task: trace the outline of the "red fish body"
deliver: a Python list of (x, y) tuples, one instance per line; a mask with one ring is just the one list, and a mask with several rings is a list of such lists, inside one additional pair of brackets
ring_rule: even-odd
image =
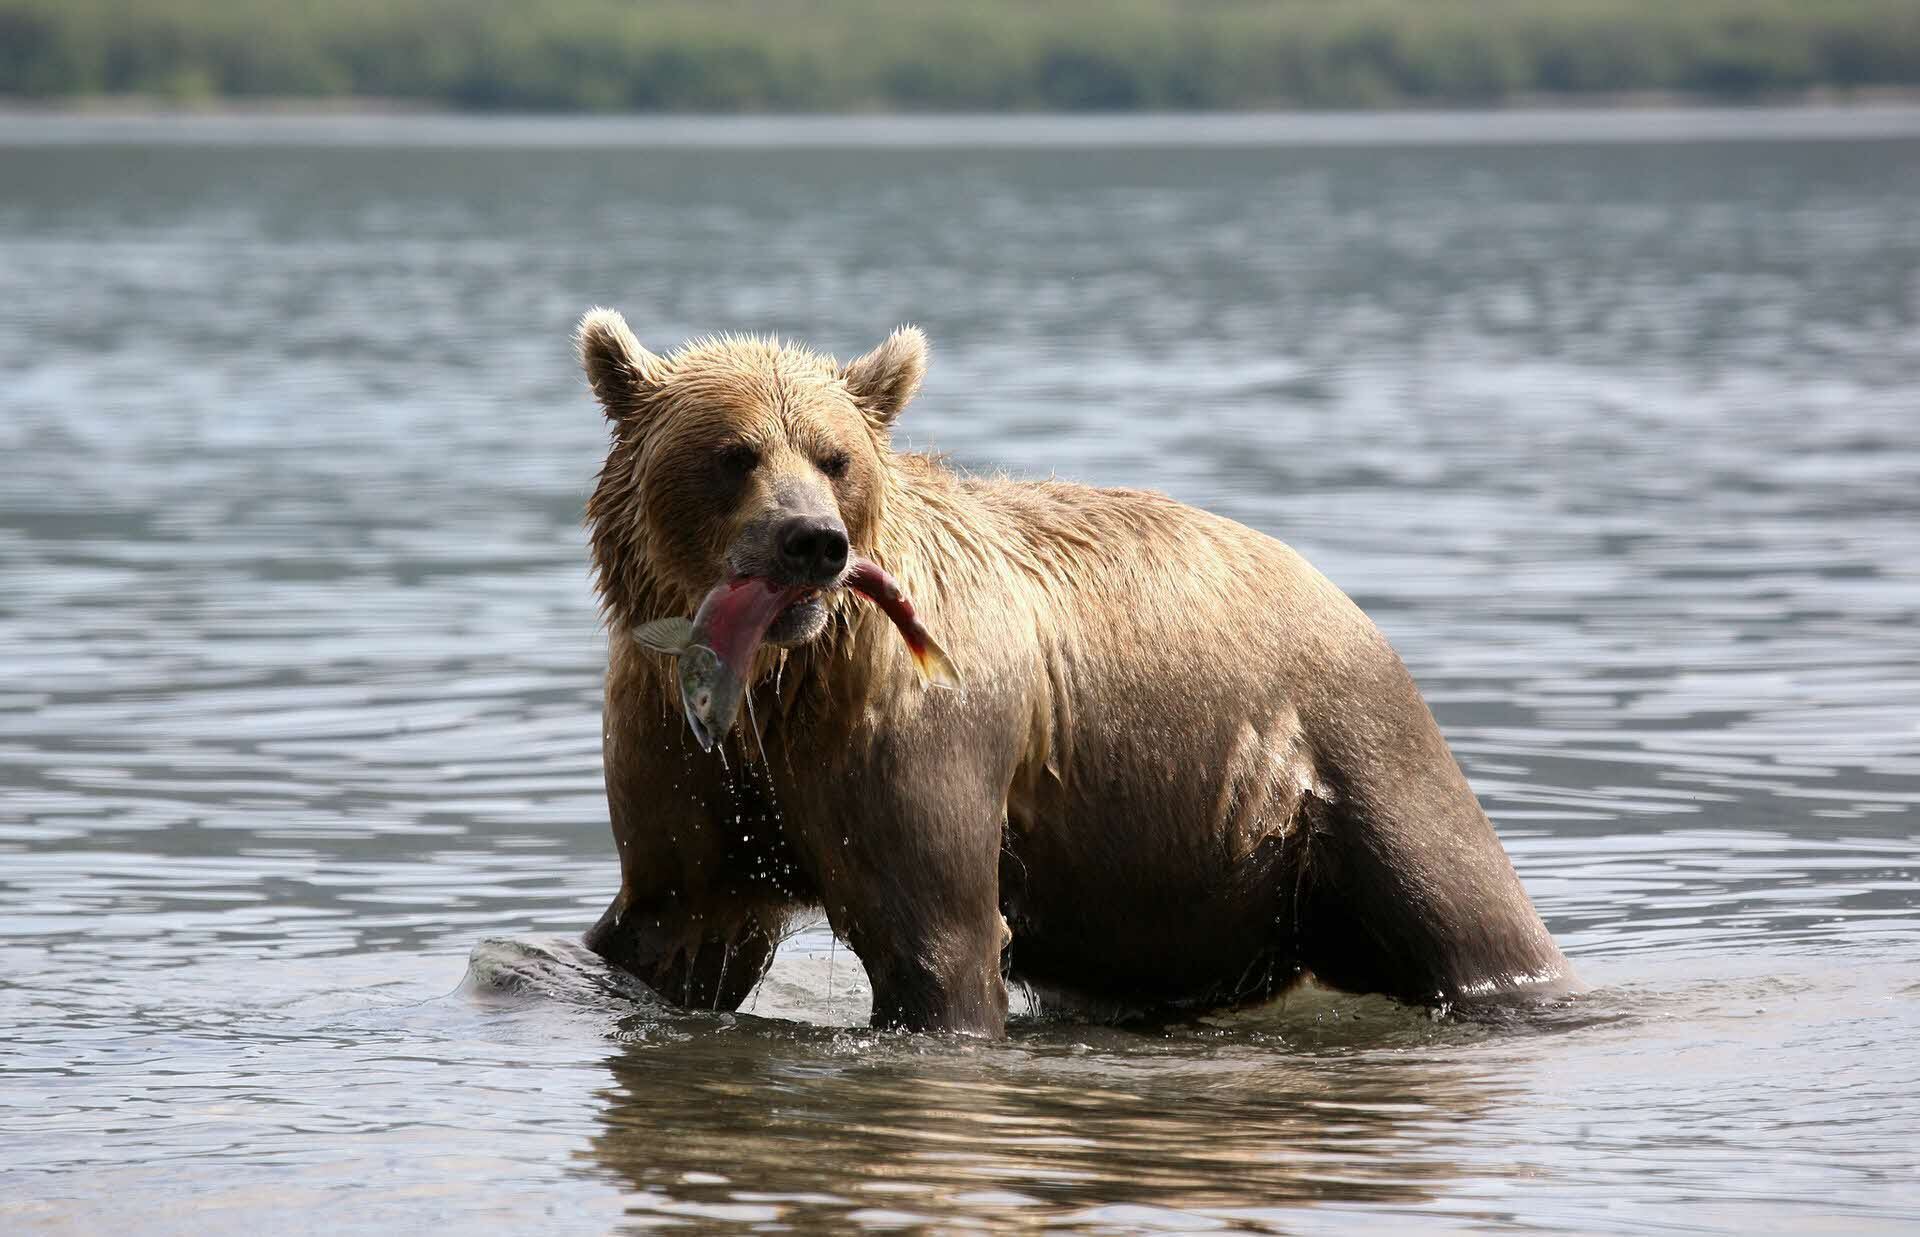
[[(684, 713), (697, 741), (705, 751), (732, 729), (744, 698), (753, 657), (769, 628), (782, 612), (815, 590), (806, 587), (780, 584), (760, 577), (733, 577), (718, 584), (703, 598), (690, 625), (686, 619), (658, 619), (635, 630), (635, 638), (644, 646), (679, 658), (678, 679)], [(920, 621), (909, 598), (890, 574), (869, 559), (856, 558), (844, 585), (875, 604), (900, 631), (923, 683), (957, 689), (960, 679), (948, 657)]]
[(890, 574), (871, 560), (860, 558), (855, 563), (846, 581), (847, 586), (872, 601), (895, 625), (908, 647), (922, 680), (931, 685), (952, 688), (960, 686), (959, 676), (944, 652), (919, 620), (911, 601)]
[(684, 712), (697, 741), (705, 751), (731, 730), (744, 697), (753, 656), (776, 617), (810, 590), (754, 577), (737, 577), (723, 582), (708, 593), (696, 612), (678, 670)]

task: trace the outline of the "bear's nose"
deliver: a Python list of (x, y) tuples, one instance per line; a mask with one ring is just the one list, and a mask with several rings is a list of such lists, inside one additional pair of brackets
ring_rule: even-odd
[(797, 581), (812, 584), (827, 584), (837, 580), (846, 565), (849, 552), (849, 541), (845, 530), (838, 520), (820, 517), (794, 517), (783, 522), (777, 530), (776, 541), (781, 564)]

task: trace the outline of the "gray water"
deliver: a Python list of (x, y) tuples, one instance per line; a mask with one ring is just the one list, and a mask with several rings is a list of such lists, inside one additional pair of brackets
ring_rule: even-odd
[[(0, 1229), (162, 1232), (602, 1231), (640, 1225), (1279, 1230), (1439, 1228), (1912, 1229), (1920, 1206), (1920, 114), (1791, 121), (1761, 113), (1542, 119), (1003, 122), (0, 121)], [(906, 436), (970, 467), (1157, 487), (1290, 540), (1368, 608), (1409, 662), (1588, 995), (1539, 1015), (1477, 1022), (1313, 991), (1255, 1012), (1153, 1029), (1020, 1024), (1004, 1045), (870, 1033), (858, 963), (816, 923), (795, 936), (741, 1015), (670, 1013), (570, 945), (617, 886), (599, 771), (597, 694), (603, 656), (579, 518), (606, 436), (568, 354), (571, 324), (592, 303), (618, 305), (655, 348), (716, 328), (789, 333), (848, 356), (909, 319), (929, 330), (936, 359)]]

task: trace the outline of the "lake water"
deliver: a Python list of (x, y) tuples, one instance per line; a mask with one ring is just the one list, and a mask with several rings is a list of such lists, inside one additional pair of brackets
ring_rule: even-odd
[[(0, 121), (0, 1229), (166, 1232), (602, 1231), (677, 1222), (729, 1226), (1286, 1230), (1444, 1228), (1906, 1229), (1920, 1220), (1920, 112), (1040, 121)], [(1306, 992), (1268, 1010), (1156, 1029), (1020, 1025), (1004, 1045), (870, 1033), (859, 965), (817, 925), (795, 936), (740, 1016), (667, 1013), (571, 945), (618, 884), (599, 772), (598, 686), (604, 659), (579, 517), (606, 435), (570, 357), (568, 331), (589, 304), (618, 305), (655, 348), (713, 329), (775, 330), (851, 355), (909, 319), (928, 328), (936, 358), (906, 437), (971, 467), (1157, 487), (1290, 540), (1371, 611), (1418, 677), (1547, 921), (1593, 990), (1556, 1010), (1499, 1022), (1435, 1019), (1375, 1000)]]

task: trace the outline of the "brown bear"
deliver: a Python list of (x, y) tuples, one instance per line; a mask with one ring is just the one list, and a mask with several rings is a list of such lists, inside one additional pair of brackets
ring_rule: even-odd
[[(1329, 986), (1424, 1004), (1564, 990), (1572, 978), (1410, 676), (1378, 630), (1341, 591), (1281, 541), (1152, 492), (962, 475), (932, 456), (894, 451), (889, 431), (923, 380), (927, 341), (907, 327), (850, 364), (769, 339), (698, 340), (663, 358), (642, 348), (617, 312), (593, 310), (578, 327), (579, 354), (613, 439), (586, 512), (596, 579), (611, 633), (604, 717), (604, 771), (623, 884), (585, 943), (677, 1004), (731, 1010), (753, 989), (795, 912), (820, 906), (871, 977), (875, 1026), (1004, 1034), (1009, 978), (1049, 1001), (1140, 1015), (1261, 1002), (1310, 974)], [(635, 625), (690, 613), (715, 583), (746, 575), (818, 589), (777, 616), (754, 662), (738, 728), (703, 752), (681, 717), (673, 659), (636, 643)], [(965, 679), (962, 691), (927, 690), (885, 615), (841, 586), (855, 558), (877, 562), (900, 582)]]

